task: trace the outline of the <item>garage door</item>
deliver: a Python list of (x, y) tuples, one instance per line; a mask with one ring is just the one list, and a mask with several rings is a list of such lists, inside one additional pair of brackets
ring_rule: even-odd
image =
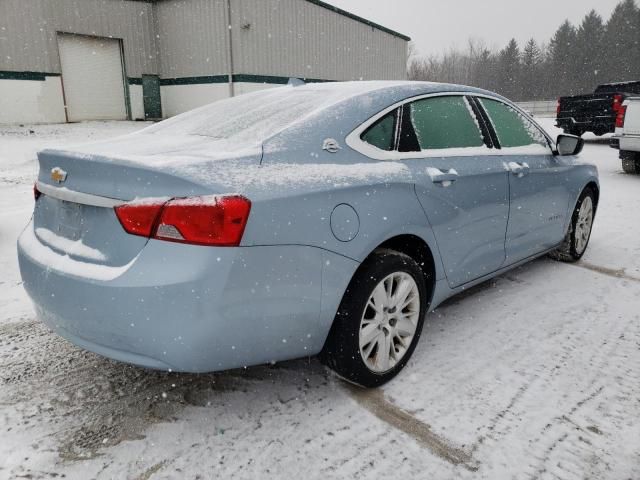
[(122, 120), (127, 118), (124, 88), (120, 41), (115, 39), (87, 37), (72, 35), (58, 35), (58, 41), (68, 121), (113, 119)]

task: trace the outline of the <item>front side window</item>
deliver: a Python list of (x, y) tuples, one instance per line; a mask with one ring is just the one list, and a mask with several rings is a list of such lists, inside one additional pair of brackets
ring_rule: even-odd
[(394, 149), (397, 110), (394, 110), (377, 121), (362, 134), (361, 139), (365, 142), (378, 148), (385, 151), (390, 151)]
[(489, 116), (497, 135), (501, 147), (505, 148), (533, 146), (541, 146), (548, 150), (549, 146), (545, 137), (536, 125), (515, 109), (499, 101), (491, 99), (479, 98), (480, 102)]
[(441, 97), (434, 97), (416, 101), (410, 104), (412, 124), (421, 150), (480, 147), (484, 146), (482, 133), (471, 108), (463, 96), (443, 96)]

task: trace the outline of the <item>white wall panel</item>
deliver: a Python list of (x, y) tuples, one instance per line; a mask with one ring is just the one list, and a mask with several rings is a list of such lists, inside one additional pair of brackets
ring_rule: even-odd
[(183, 85), (169, 85), (161, 86), (162, 112), (164, 117), (169, 117), (228, 97), (229, 95), (229, 88), (227, 83), (211, 83), (209, 84)]
[(62, 123), (66, 121), (62, 96), (61, 78), (57, 76), (47, 76), (44, 81), (22, 80), (0, 80), (0, 124), (39, 123)]
[(131, 114), (131, 120), (144, 120), (145, 118), (143, 99), (143, 93), (141, 85), (129, 85), (129, 91)]

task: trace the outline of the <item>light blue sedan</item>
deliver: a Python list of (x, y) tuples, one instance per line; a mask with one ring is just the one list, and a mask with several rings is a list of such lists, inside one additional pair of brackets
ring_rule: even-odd
[(426, 313), (452, 295), (546, 253), (564, 261), (578, 261), (586, 250), (599, 197), (597, 169), (578, 160), (582, 139), (562, 134), (555, 143), (534, 120), (508, 100), (487, 91), (455, 85), (409, 82), (349, 82), (275, 88), (217, 102), (120, 138), (73, 148), (41, 151), (34, 217), (17, 241), (22, 278), (40, 319), (74, 344), (113, 359), (156, 369), (195, 372), (213, 371), (319, 354), (322, 360), (344, 378), (367, 387), (384, 384), (403, 368), (417, 345)]

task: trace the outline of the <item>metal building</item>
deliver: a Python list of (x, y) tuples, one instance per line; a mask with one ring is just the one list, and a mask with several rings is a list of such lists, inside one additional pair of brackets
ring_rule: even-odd
[(309, 81), (405, 79), (408, 37), (318, 0), (0, 0), (0, 123), (59, 122), (98, 119), (137, 119), (167, 117), (216, 100), (261, 88), (286, 83), (291, 76)]

